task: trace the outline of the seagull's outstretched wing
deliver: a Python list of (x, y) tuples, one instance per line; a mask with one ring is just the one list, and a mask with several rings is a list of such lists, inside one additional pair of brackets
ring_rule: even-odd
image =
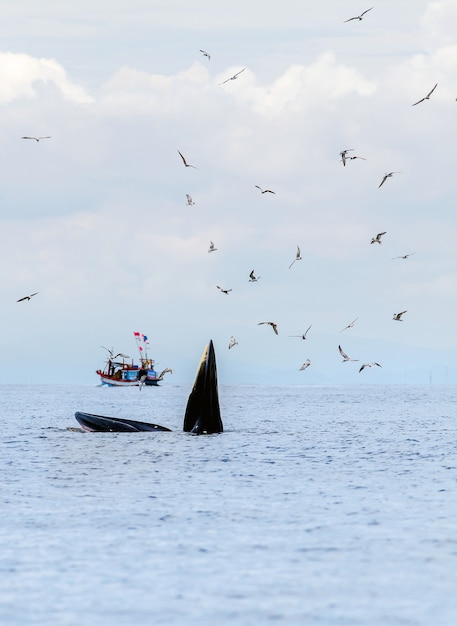
[(426, 100), (428, 100), (436, 88), (438, 84), (437, 82), (432, 89), (426, 96), (422, 98), (418, 101), (412, 104), (412, 106), (415, 106), (420, 103)]
[(31, 298), (39, 293), (40, 292), (36, 292), (31, 294), (30, 294), (26, 296), (22, 297), (21, 298), (17, 300), (17, 302), (21, 302), (26, 300), (30, 301)]

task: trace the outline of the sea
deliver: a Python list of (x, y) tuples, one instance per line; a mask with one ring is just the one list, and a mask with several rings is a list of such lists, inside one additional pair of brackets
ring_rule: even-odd
[[(198, 436), (181, 431), (189, 387), (165, 382), (160, 387), (119, 389), (94, 386), (2, 385), (0, 423), (0, 625), (5, 626), (256, 626), (269, 624), (331, 626), (455, 626), (457, 622), (457, 387), (432, 385), (272, 386), (219, 386), (224, 433)], [(75, 410), (148, 421), (172, 428), (172, 432), (90, 433), (81, 430), (74, 417)]]

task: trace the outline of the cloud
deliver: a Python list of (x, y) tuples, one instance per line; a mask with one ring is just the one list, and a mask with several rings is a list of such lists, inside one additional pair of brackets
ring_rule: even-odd
[(65, 99), (81, 104), (90, 104), (93, 100), (82, 87), (69, 80), (63, 67), (53, 59), (43, 58), (37, 58), (22, 53), (0, 52), (0, 75), (2, 79), (0, 83), (0, 104), (7, 104), (20, 98), (35, 99), (37, 96), (36, 83), (51, 83), (55, 85)]
[(453, 0), (437, 0), (439, 1), (430, 2), (421, 20), (424, 31), (430, 47), (446, 47), (455, 43), (455, 38), (457, 30), (457, 3)]
[[(445, 97), (455, 74), (455, 44), (447, 44), (424, 54), (388, 60), (380, 72), (370, 74), (329, 48), (306, 63), (294, 62), (267, 80), (250, 67), (234, 82), (218, 84), (243, 66), (218, 67), (200, 60), (179, 71), (149, 73), (124, 64), (90, 94), (74, 82), (58, 62), (3, 52), (0, 62), (4, 84), (0, 86), (2, 146), (2, 285), (9, 301), (5, 315), (17, 333), (31, 312), (57, 332), (71, 323), (77, 344), (88, 327), (104, 343), (124, 328), (160, 334), (160, 340), (186, 353), (189, 342), (213, 332), (223, 342), (238, 331), (250, 345), (251, 362), (268, 349), (270, 334), (258, 332), (257, 321), (273, 318), (281, 324), (282, 359), (292, 350), (286, 336), (301, 329), (305, 319), (330, 345), (341, 327), (360, 313), (367, 341), (375, 336), (389, 339), (392, 313), (400, 306), (412, 312), (396, 332), (409, 332), (408, 343), (429, 337), (435, 297), (444, 312), (441, 325), (427, 340), (446, 345), (455, 307), (455, 263), (452, 255), (455, 227), (452, 203), (454, 184), (449, 168), (455, 144), (454, 110)], [(54, 138), (45, 144), (19, 141), (24, 118), (32, 129), (39, 125)], [(39, 289), (41, 299), (22, 309), (16, 319), (16, 296)], [(426, 93), (437, 80), (440, 84), (429, 103), (411, 109), (414, 99)], [(340, 162), (339, 151), (350, 147), (367, 161)], [(389, 233), (381, 247), (370, 246), (369, 239), (383, 229)], [(180, 149), (198, 169), (185, 169), (176, 150)], [(402, 171), (377, 190), (384, 171)], [(298, 243), (304, 259), (288, 270)], [(276, 189), (276, 196), (262, 196), (253, 185)], [(253, 268), (263, 278), (253, 286), (246, 279)], [(216, 283), (234, 289), (227, 298), (217, 292)], [(392, 256), (415, 251), (408, 261), (392, 261)], [(45, 99), (37, 83), (53, 83)], [(219, 250), (210, 256), (206, 251), (211, 238)], [(190, 192), (196, 203), (191, 207), (185, 206), (185, 194)]]
[[(278, 78), (270, 85), (259, 85), (256, 81), (253, 73), (248, 71), (243, 78), (245, 82), (242, 87), (234, 90), (232, 97), (248, 106), (256, 113), (271, 118), (291, 113), (296, 114), (301, 111), (317, 107), (332, 108), (347, 95), (355, 94), (363, 98), (371, 96), (376, 90), (375, 82), (366, 80), (356, 69), (336, 61), (335, 52), (327, 51), (319, 56), (315, 61), (308, 65), (295, 64), (291, 66)], [(232, 85), (230, 81), (226, 90), (229, 94)]]

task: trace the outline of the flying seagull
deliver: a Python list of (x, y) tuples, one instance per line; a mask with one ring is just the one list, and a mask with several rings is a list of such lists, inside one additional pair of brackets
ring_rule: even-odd
[(354, 20), (358, 20), (360, 21), (362, 20), (364, 15), (373, 9), (373, 7), (370, 7), (372, 8), (366, 10), (359, 15), (354, 17), (349, 18), (349, 19), (344, 21), (344, 23)]
[(187, 204), (189, 206), (194, 205), (195, 203), (192, 198), (189, 194), (186, 194)]
[(221, 287), (218, 285), (217, 284), (217, 289), (221, 291), (221, 293), (223, 293), (227, 295), (229, 295), (229, 292), (233, 291), (231, 290), (233, 289), (225, 289)]
[(393, 176), (395, 174), (400, 173), (402, 172), (389, 172), (391, 173), (386, 173), (383, 178), (381, 182), (378, 187), (379, 188), (382, 186), (387, 179), (388, 178)]
[(412, 104), (412, 106), (414, 106), (426, 100), (430, 99), (431, 94), (433, 93), (436, 88), (438, 84), (437, 82), (435, 85), (429, 93), (424, 97), (418, 101)]
[(261, 322), (257, 324), (259, 325), (266, 324), (271, 326), (276, 335), (278, 335), (278, 332), (277, 323), (273, 322)]
[(366, 158), (354, 155), (355, 156), (345, 156), (346, 160), (351, 160), (358, 159), (367, 160)]
[(370, 362), (372, 363), (365, 363), (360, 367), (359, 372), (360, 374), (364, 368), (369, 367), (375, 366), (382, 367), (379, 363), (375, 362)]
[[(157, 379), (157, 381), (159, 381), (163, 380), (165, 374), (168, 373), (174, 374), (172, 369), (167, 367), (163, 370), (160, 373)], [(140, 377), (140, 382), (139, 386), (141, 391), (142, 386), (144, 385), (148, 375), (144, 375)]]
[(401, 318), (403, 314), (404, 314), (408, 311), (406, 310), (403, 311), (398, 313), (394, 313), (393, 318), (393, 320), (398, 321), (404, 321)]
[(230, 339), (228, 347), (229, 351), (232, 348), (236, 345), (238, 345), (238, 341), (232, 336)]
[(259, 189), (262, 194), (268, 193), (275, 194), (275, 192), (269, 189), (262, 189), (260, 186), (256, 185), (254, 186)]
[(208, 253), (210, 253), (217, 250), (217, 248), (216, 248), (214, 243), (211, 240), (210, 242), (210, 247), (209, 245)]
[(382, 244), (381, 237), (386, 234), (386, 231), (385, 231), (377, 234), (376, 237), (373, 237), (370, 242), (370, 244), (373, 244), (375, 243)]
[(306, 338), (308, 332), (312, 326), (311, 324), (306, 330), (304, 334), (300, 335), (289, 336), (292, 337), (297, 337), (303, 340), (306, 340), (307, 336)]
[(340, 333), (348, 329), (353, 327), (358, 318), (357, 316), (350, 324), (349, 324), (340, 331)]
[(344, 166), (346, 165), (346, 161), (348, 157), (347, 154), (350, 151), (354, 151), (354, 149), (345, 149), (340, 152), (341, 160)]
[(409, 258), (409, 256), (416, 254), (414, 253), (408, 253), (408, 254), (397, 256), (392, 258), (395, 259), (405, 259)]
[(302, 371), (308, 368), (311, 364), (311, 363), (310, 359), (307, 359), (302, 365), (299, 369), (299, 371)]
[(204, 56), (208, 58), (208, 61), (210, 61), (211, 57), (209, 53), (205, 51), (200, 49), (200, 51), (203, 55)]
[(18, 302), (26, 301), (30, 301), (32, 297), (38, 294), (40, 292), (36, 292), (29, 295), (22, 297), (21, 298), (16, 301)]
[(109, 349), (103, 346), (100, 346), (104, 349), (107, 350), (109, 354), (111, 359), (115, 359), (119, 357), (123, 358), (124, 359), (128, 359), (131, 358), (127, 355), (123, 353), (118, 353), (115, 355), (114, 356), (114, 351), (113, 349)]
[(222, 85), (232, 80), (234, 80), (247, 68), (243, 68), (243, 69), (239, 71), (232, 76), (227, 79), (221, 83), (219, 84)]
[(297, 248), (296, 257), (289, 266), (289, 270), (297, 260), (302, 260), (300, 248), (297, 244)]
[(147, 378), (147, 374), (143, 374), (139, 379), (139, 389), (141, 392), (143, 385), (144, 385)]
[(43, 139), (47, 139), (52, 137), (50, 136), (41, 136), (37, 137), (31, 136), (23, 136), (22, 139), (29, 139), (34, 140), (37, 142), (38, 142)]
[(189, 167), (197, 169), (196, 167), (190, 164), (188, 164), (185, 158), (182, 153), (178, 150), (178, 152), (185, 166), (185, 167)]
[(343, 350), (340, 344), (338, 347), (340, 353), (343, 358), (343, 360), (342, 362), (354, 361), (358, 361), (358, 359), (354, 359), (348, 356)]
[(254, 271), (253, 269), (250, 273), (249, 278), (249, 282), (256, 282), (261, 278), (260, 276), (256, 277), (254, 273)]
[(166, 367), (168, 368), (166, 368), (160, 372), (160, 373), (157, 380), (161, 381), (166, 373), (170, 373), (173, 374), (173, 369)]

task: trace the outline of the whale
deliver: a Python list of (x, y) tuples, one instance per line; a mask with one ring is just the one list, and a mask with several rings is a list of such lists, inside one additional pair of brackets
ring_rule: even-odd
[(184, 417), (183, 430), (195, 434), (213, 434), (223, 432), (223, 425), (221, 417), (218, 393), (216, 359), (212, 339), (204, 350), (197, 371), (193, 387), (189, 396)]
[[(195, 435), (223, 433), (223, 424), (220, 409), (218, 390), (217, 370), (214, 346), (211, 339), (204, 349), (198, 365), (194, 383), (188, 398), (183, 421), (183, 431)], [(154, 431), (171, 432), (171, 429), (161, 425), (127, 418), (107, 416), (77, 411), (74, 416), (83, 429), (90, 432), (135, 432)]]

